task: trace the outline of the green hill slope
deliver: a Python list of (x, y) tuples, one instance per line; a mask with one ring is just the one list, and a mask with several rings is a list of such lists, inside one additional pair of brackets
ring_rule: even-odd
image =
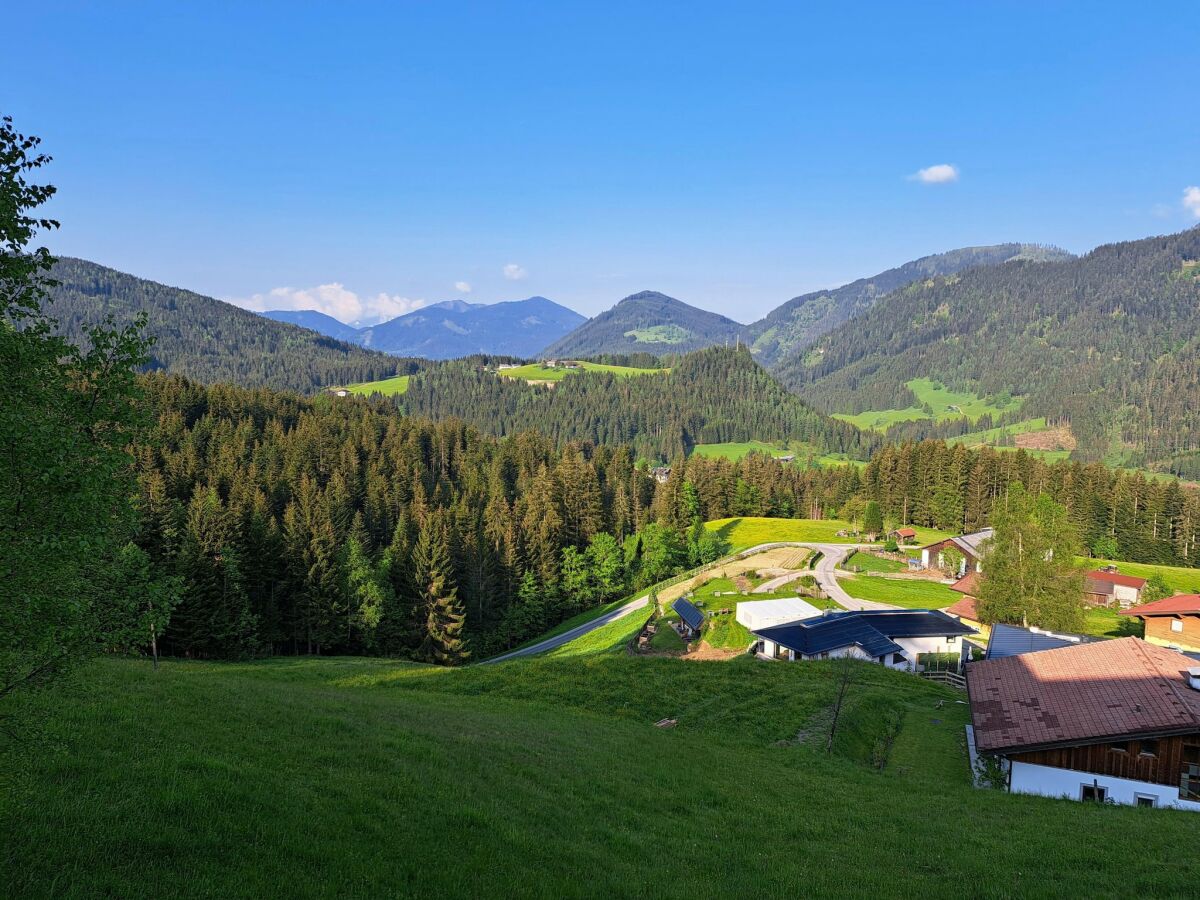
[(589, 320), (564, 337), (548, 346), (540, 355), (544, 358), (649, 352), (654, 354), (683, 353), (711, 346), (736, 343), (745, 330), (741, 324), (718, 314), (702, 310), (657, 292), (645, 291), (624, 298), (612, 308)]
[[(1182, 851), (1166, 866), (1146, 846), (1192, 847), (1196, 822), (1187, 814), (1020, 797), (970, 788), (961, 743), (962, 705), (934, 706), (944, 690), (880, 668), (852, 693), (834, 754), (821, 753), (818, 714), (833, 694), (832, 671), (824, 665), (694, 663), (601, 655), (451, 672), (376, 660), (310, 659), (237, 664), (168, 662), (155, 674), (146, 663), (106, 660), (85, 670), (87, 690), (58, 689), (34, 699), (18, 721), (41, 721), (46, 739), (35, 754), (7, 745), (2, 812), (6, 837), (0, 872), (11, 896), (45, 896), (57, 885), (78, 896), (160, 897), (165, 884), (178, 897), (299, 896), (630, 896), (695, 897), (798, 893), (808, 896), (959, 896), (965, 887), (982, 897), (1060, 896), (1065, 885), (1078, 896), (1186, 896), (1200, 879), (1200, 857)], [(881, 772), (873, 760), (880, 724), (898, 722), (901, 727)], [(679, 717), (678, 728), (657, 730), (651, 723), (664, 716)], [(802, 740), (806, 726), (817, 729), (817, 743)]]
[(71, 340), (83, 338), (83, 325), (98, 324), (111, 315), (118, 324), (129, 324), (142, 312), (148, 317), (147, 333), (155, 338), (150, 365), (206, 383), (226, 381), (252, 387), (265, 387), (309, 393), (330, 385), (371, 381), (411, 371), (416, 362), (366, 350), (291, 324), (276, 321), (213, 298), (132, 276), (85, 260), (63, 258), (54, 266), (53, 275), (60, 283), (52, 290), (47, 312), (59, 321), (61, 332)]
[(822, 340), (807, 354), (790, 357), (776, 369), (778, 377), (823, 410), (842, 413), (911, 408), (917, 401), (906, 384), (914, 378), (937, 378), (950, 389), (984, 396), (1022, 396), (1021, 418), (1042, 416), (1070, 425), (1084, 458), (1101, 458), (1118, 448), (1127, 454), (1126, 464), (1153, 462), (1189, 475), (1200, 443), (1200, 227), (1177, 234), (1103, 246), (1078, 259), (1042, 263), (1016, 262), (979, 268), (897, 290)]
[(764, 365), (773, 366), (794, 352), (801, 352), (819, 338), (870, 307), (882, 296), (917, 281), (951, 274), (976, 266), (994, 265), (1016, 259), (1044, 261), (1070, 258), (1071, 254), (1056, 248), (1029, 244), (1007, 243), (993, 246), (968, 247), (924, 257), (830, 290), (812, 292), (794, 298), (746, 328), (753, 351)]

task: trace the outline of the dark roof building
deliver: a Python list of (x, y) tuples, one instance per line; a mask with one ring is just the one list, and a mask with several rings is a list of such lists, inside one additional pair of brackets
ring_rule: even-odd
[(959, 653), (958, 637), (974, 634), (975, 630), (938, 610), (870, 610), (829, 612), (819, 617), (761, 629), (753, 633), (763, 639), (765, 655), (781, 658), (780, 648), (786, 649), (788, 659), (819, 659), (834, 656), (853, 655), (908, 668), (918, 664), (917, 657), (924, 653)]
[(1028, 628), (998, 623), (992, 626), (985, 659), (998, 659), (1099, 641), (1103, 639), (1085, 635), (1053, 632), (1037, 628)]

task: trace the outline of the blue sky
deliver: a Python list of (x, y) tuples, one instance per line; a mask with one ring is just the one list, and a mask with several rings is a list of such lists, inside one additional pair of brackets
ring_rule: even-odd
[[(218, 297), (269, 306), (319, 305), (348, 319), (456, 297), (482, 303), (541, 294), (592, 315), (635, 290), (655, 289), (748, 322), (800, 292), (850, 281), (933, 251), (1012, 240), (1054, 243), (1079, 252), (1104, 242), (1179, 230), (1200, 221), (1200, 197), (1190, 211), (1184, 191), (1200, 184), (1200, 119), (1196, 106), (1200, 5), (1072, 3), (837, 4), (819, 12), (796, 4), (206, 4), (66, 3), (43, 0), (7, 12), (5, 52), (0, 62), (0, 108), (46, 141), (62, 230), (49, 241), (52, 249)], [(939, 165), (954, 165), (957, 179), (926, 184), (914, 173)]]

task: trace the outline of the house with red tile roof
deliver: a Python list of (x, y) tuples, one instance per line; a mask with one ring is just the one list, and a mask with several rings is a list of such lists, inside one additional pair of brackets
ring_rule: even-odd
[(1154, 644), (1183, 651), (1200, 651), (1200, 594), (1181, 594), (1125, 610), (1118, 614), (1125, 616), (1136, 616), (1143, 621), (1145, 640)]
[(1125, 609), (1141, 601), (1141, 593), (1147, 582), (1145, 578), (1123, 575), (1111, 567), (1085, 572), (1085, 599), (1094, 605), (1108, 606), (1115, 602)]
[(1000, 759), (1009, 791), (1082, 800), (1200, 810), (1200, 664), (1186, 655), (1132, 637), (1090, 643), (977, 662), (966, 668), (972, 719), (970, 745), (975, 752)]
[(902, 527), (890, 532), (888, 535), (899, 543), (907, 543), (911, 542), (916, 538), (917, 534), (916, 529), (909, 527)]

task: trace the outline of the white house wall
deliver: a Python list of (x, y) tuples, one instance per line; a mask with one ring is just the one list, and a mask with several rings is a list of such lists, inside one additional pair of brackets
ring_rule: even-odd
[(1023, 762), (1013, 761), (1011, 765), (1010, 790), (1015, 793), (1034, 794), (1048, 797), (1081, 800), (1081, 786), (1096, 783), (1107, 790), (1107, 797), (1116, 803), (1135, 805), (1139, 794), (1157, 798), (1157, 805), (1161, 807), (1173, 806), (1180, 809), (1200, 812), (1200, 802), (1179, 799), (1179, 789), (1173, 786), (1127, 779)]
[(962, 638), (958, 637), (953, 644), (948, 644), (946, 636), (933, 636), (931, 637), (893, 638), (894, 642), (899, 645), (915, 670), (919, 654), (931, 653), (956, 654), (961, 657), (962, 645)]

